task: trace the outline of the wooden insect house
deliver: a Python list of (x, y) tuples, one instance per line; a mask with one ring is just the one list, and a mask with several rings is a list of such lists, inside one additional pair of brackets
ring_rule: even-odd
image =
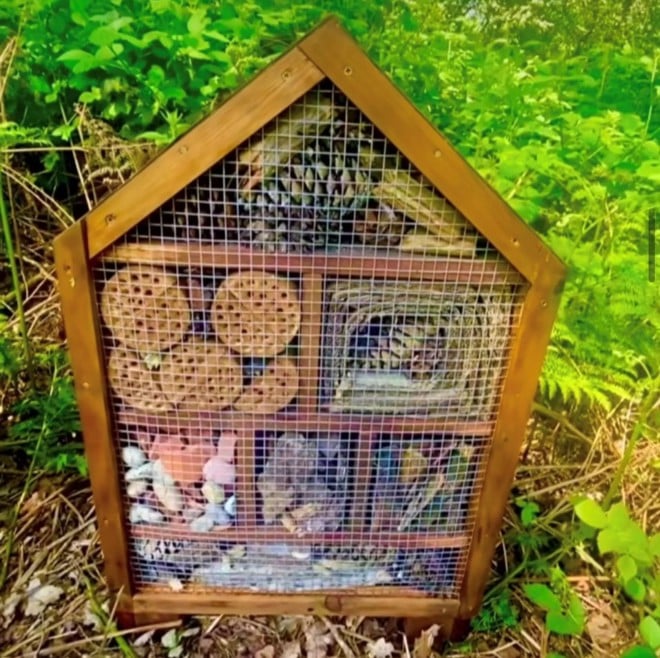
[(358, 614), (434, 619), (449, 632), (454, 624), (469, 619), (479, 607), (558, 301), (564, 266), (331, 19), (321, 25), (56, 239), (57, 271), (109, 586), (119, 594), (118, 608), (126, 624), (187, 614), (223, 613)]

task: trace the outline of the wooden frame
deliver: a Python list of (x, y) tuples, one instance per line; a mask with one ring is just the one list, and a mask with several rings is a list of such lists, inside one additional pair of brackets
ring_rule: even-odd
[[(565, 272), (563, 264), (367, 57), (332, 17), (301, 41), (55, 240), (55, 255), (61, 299), (79, 403), (108, 584), (119, 596), (119, 610), (124, 624), (186, 614), (249, 613), (253, 614), (298, 613), (395, 615), (442, 622), (447, 630), (476, 614), (481, 601), (550, 333)], [(231, 413), (221, 415), (235, 429), (259, 427), (332, 429), (359, 434), (357, 461), (368, 465), (373, 431), (430, 431), (493, 437), (482, 464), (484, 486), (472, 502), (477, 521), (471, 536), (436, 540), (435, 546), (469, 546), (460, 598), (454, 601), (402, 593), (401, 589), (287, 595), (239, 593), (166, 593), (154, 588), (135, 591), (131, 583), (124, 518), (113, 439), (112, 416), (106, 383), (97, 308), (90, 272), (99, 260), (193, 265), (239, 269), (245, 266), (297, 273), (302, 277), (302, 301), (305, 313), (318, 318), (322, 301), (322, 274), (394, 278), (388, 257), (269, 255), (242, 248), (221, 248), (190, 244), (185, 250), (173, 246), (136, 244), (115, 246), (116, 240), (326, 77), (339, 88), (511, 264), (526, 282), (504, 378), (496, 423), (452, 423), (439, 418), (375, 417), (365, 434), (360, 415), (323, 413), (317, 410), (318, 389), (311, 381), (302, 388), (300, 405), (294, 414), (277, 414), (257, 419), (247, 414)], [(428, 282), (442, 275), (446, 280), (506, 282), (511, 271), (496, 262), (467, 263), (458, 259), (440, 259), (408, 255), (397, 259), (396, 277)], [(320, 320), (301, 337), (303, 366), (316, 371), (319, 362)], [(365, 515), (365, 488), (356, 485), (354, 525)], [(254, 489), (254, 477), (246, 467), (239, 475), (238, 487), (247, 492)], [(146, 417), (132, 411), (113, 419), (119, 425)], [(202, 414), (190, 419), (203, 424), (218, 421), (214, 414)], [(248, 528), (256, 516), (253, 502), (246, 510)], [(384, 543), (396, 541), (395, 532), (381, 537)], [(282, 531), (271, 532), (273, 541), (282, 540)], [(242, 448), (254, 461), (254, 447)], [(333, 537), (316, 536), (321, 543)]]

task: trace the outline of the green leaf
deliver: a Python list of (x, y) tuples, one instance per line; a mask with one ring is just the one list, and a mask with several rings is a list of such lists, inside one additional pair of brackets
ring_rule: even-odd
[(645, 616), (639, 624), (639, 630), (641, 635), (644, 640), (654, 651), (660, 648), (660, 624), (650, 616)]
[(636, 602), (641, 603), (643, 602), (646, 596), (646, 587), (641, 579), (635, 577), (624, 583), (623, 588), (625, 592), (630, 598)]
[(100, 26), (91, 32), (88, 38), (89, 42), (97, 46), (108, 46), (121, 36), (117, 30), (107, 26)]
[(559, 597), (547, 586), (543, 584), (523, 584), (523, 589), (528, 598), (536, 605), (546, 611), (560, 611), (562, 607)]
[(660, 557), (660, 533), (657, 533), (649, 538), (649, 545), (651, 552), (654, 557)]
[(656, 160), (654, 161), (645, 161), (638, 169), (636, 173), (640, 176), (648, 179), (654, 182), (660, 183), (660, 160)]
[(586, 498), (575, 504), (575, 511), (578, 517), (582, 521), (588, 525), (595, 528), (600, 529), (607, 527), (608, 523), (608, 519), (605, 512), (597, 502), (590, 498)]
[(546, 625), (549, 631), (563, 635), (580, 635), (583, 629), (582, 625), (570, 615), (553, 610), (547, 613), (546, 620)]
[(80, 49), (72, 49), (65, 52), (57, 58), (58, 61), (67, 62), (75, 62), (94, 57), (89, 53)]
[(617, 570), (624, 583), (630, 581), (637, 573), (637, 564), (635, 560), (628, 555), (623, 555), (618, 558), (616, 562)]
[(646, 646), (641, 646), (637, 645), (639, 646), (634, 646), (626, 650), (621, 656), (621, 658), (657, 658), (656, 652), (652, 650)]
[(527, 501), (523, 506), (520, 513), (521, 521), (524, 527), (530, 527), (535, 521), (540, 511), (540, 508), (538, 504), (534, 502)]

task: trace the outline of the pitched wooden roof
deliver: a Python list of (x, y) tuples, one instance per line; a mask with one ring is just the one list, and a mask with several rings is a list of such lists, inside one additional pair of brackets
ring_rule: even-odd
[(419, 170), (529, 282), (533, 283), (541, 276), (546, 284), (559, 283), (565, 272), (564, 265), (537, 235), (451, 145), (445, 137), (423, 116), (370, 59), (334, 18), (329, 18), (160, 154), (155, 159), (83, 217), (89, 259), (94, 258), (115, 241), (324, 79), (332, 81)]

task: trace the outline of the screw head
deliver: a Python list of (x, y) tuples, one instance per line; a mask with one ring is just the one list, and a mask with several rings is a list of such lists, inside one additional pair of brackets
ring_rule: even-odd
[(344, 75), (349, 76), (351, 76), (353, 72), (352, 67), (348, 66), (345, 66), (343, 70)]

